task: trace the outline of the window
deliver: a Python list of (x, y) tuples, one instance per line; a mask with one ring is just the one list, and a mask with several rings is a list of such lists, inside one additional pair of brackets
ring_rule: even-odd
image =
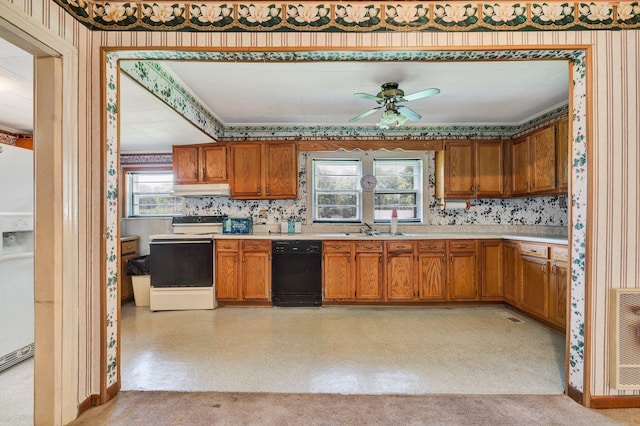
[(361, 218), (361, 191), (359, 185), (362, 167), (360, 160), (313, 160), (313, 222), (359, 222)]
[(126, 203), (127, 217), (156, 216), (172, 216), (181, 214), (183, 209), (182, 202), (182, 197), (172, 196), (171, 192), (173, 188), (173, 173), (165, 171), (153, 171), (137, 170), (126, 172)]
[[(389, 223), (393, 209), (397, 209), (399, 222), (410, 223), (421, 223), (423, 219), (423, 169), (424, 153), (374, 152), (317, 153), (311, 156), (311, 194), (310, 201), (312, 213), (311, 218), (314, 223), (339, 223), (368, 222)], [(360, 186), (360, 177), (371, 173), (376, 177), (377, 185), (374, 191), (363, 191)]]
[(374, 174), (377, 180), (377, 185), (374, 195), (374, 222), (381, 222), (390, 221), (393, 208), (397, 210), (399, 222), (421, 221), (422, 172), (421, 161), (414, 159), (374, 159)]

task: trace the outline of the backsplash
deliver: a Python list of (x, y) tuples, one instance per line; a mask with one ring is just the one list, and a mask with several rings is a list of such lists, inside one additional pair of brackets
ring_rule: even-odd
[[(443, 210), (438, 207), (435, 198), (435, 152), (428, 152), (425, 171), (429, 188), (426, 192), (428, 199), (428, 208), (426, 213), (424, 226), (484, 225), (538, 225), (564, 227), (568, 226), (568, 213), (566, 205), (566, 197), (550, 196), (496, 200), (488, 199), (472, 201), (473, 206), (468, 210)], [(299, 153), (299, 198), (295, 200), (234, 200), (224, 197), (199, 197), (186, 199), (185, 215), (226, 215), (232, 217), (253, 217), (255, 223), (264, 223), (268, 225), (274, 225), (286, 220), (294, 219), (306, 225), (307, 203), (307, 161), (308, 153)], [(266, 211), (266, 217), (259, 217), (261, 211)]]

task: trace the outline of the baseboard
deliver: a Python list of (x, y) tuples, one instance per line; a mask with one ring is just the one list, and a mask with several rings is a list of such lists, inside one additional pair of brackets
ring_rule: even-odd
[(640, 408), (640, 396), (636, 395), (619, 395), (617, 396), (591, 396), (590, 401), (590, 408), (599, 409), (630, 408)]
[(83, 401), (78, 405), (78, 410), (77, 417), (78, 417), (83, 413), (92, 407), (98, 405), (97, 402), (99, 402), (99, 395), (93, 394), (92, 394)]
[(568, 385), (566, 394), (572, 399), (578, 403), (582, 405), (584, 405), (583, 397), (583, 393), (574, 387), (570, 385)]

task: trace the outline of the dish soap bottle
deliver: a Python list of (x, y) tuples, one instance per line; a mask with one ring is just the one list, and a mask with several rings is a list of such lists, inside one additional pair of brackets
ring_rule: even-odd
[(398, 220), (397, 211), (395, 207), (392, 211), (391, 220), (390, 233), (394, 235), (398, 233)]

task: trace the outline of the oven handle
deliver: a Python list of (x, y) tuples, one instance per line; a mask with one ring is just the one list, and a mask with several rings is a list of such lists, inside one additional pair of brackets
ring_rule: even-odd
[(152, 241), (151, 240), (150, 245), (159, 245), (178, 244), (207, 244), (212, 242), (212, 240), (171, 240), (169, 241)]

